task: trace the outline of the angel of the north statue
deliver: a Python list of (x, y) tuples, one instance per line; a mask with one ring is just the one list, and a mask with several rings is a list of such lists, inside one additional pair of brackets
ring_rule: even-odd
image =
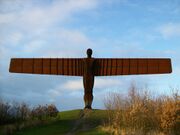
[(91, 109), (91, 107), (93, 99), (93, 93), (94, 77), (97, 76), (104, 76), (125, 75), (129, 75), (152, 74), (158, 74), (171, 73), (172, 71), (171, 63), (171, 59), (167, 58), (93, 58), (92, 55), (92, 51), (91, 49), (87, 49), (87, 58), (12, 58), (11, 60), (10, 67), (9, 71), (15, 73), (41, 74), (57, 75), (78, 76), (82, 76), (83, 78), (84, 92), (84, 96), (85, 108)]

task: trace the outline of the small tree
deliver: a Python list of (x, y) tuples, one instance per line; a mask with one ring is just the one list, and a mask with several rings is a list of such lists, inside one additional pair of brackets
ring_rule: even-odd
[(56, 117), (59, 111), (58, 110), (55, 105), (51, 104), (52, 105), (48, 105), (47, 109), (48, 113), (48, 116), (52, 117)]

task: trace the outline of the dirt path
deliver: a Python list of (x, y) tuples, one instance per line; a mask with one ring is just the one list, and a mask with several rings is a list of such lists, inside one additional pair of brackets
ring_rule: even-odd
[(78, 117), (79, 118), (75, 120), (73, 126), (73, 128), (65, 135), (74, 135), (79, 131), (86, 131), (91, 129), (92, 128), (92, 124), (91, 126), (86, 119), (88, 118), (92, 111), (93, 110), (87, 109), (83, 110), (82, 110), (79, 115)]

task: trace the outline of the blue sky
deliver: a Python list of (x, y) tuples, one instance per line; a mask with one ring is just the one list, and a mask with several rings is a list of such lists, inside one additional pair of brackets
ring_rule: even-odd
[(145, 57), (167, 57), (172, 59), (173, 73), (165, 75), (152, 75), (105, 77), (95, 77), (94, 96), (93, 108), (103, 108), (103, 101), (105, 96), (110, 92), (115, 92), (126, 93), (132, 82), (136, 84), (141, 89), (148, 87), (152, 93), (159, 94), (171, 94), (171, 88), (179, 88), (180, 75), (180, 1), (178, 0), (89, 0), (5, 0), (1, 0), (0, 3), (0, 88), (0, 98), (10, 101), (26, 102), (31, 105), (53, 103), (57, 105), (60, 110), (66, 110), (84, 107), (83, 96), (82, 77), (53, 76), (43, 75), (33, 75), (11, 74), (8, 71), (10, 58), (15, 57), (69, 57), (86, 57), (85, 53), (87, 48), (93, 48), (93, 57), (136, 57), (140, 58)]

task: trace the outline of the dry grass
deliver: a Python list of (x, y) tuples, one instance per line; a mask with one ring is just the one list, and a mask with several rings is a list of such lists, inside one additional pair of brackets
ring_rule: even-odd
[(105, 106), (107, 110), (108, 116), (108, 120), (102, 128), (104, 130), (112, 134), (117, 135), (179, 135), (180, 133), (180, 97), (177, 92), (174, 93), (170, 96), (160, 96), (157, 98), (152, 98), (152, 97), (147, 90), (139, 92), (138, 92), (137, 88), (133, 85), (132, 85), (127, 96), (124, 96), (120, 94), (115, 93), (110, 95), (105, 101)]

